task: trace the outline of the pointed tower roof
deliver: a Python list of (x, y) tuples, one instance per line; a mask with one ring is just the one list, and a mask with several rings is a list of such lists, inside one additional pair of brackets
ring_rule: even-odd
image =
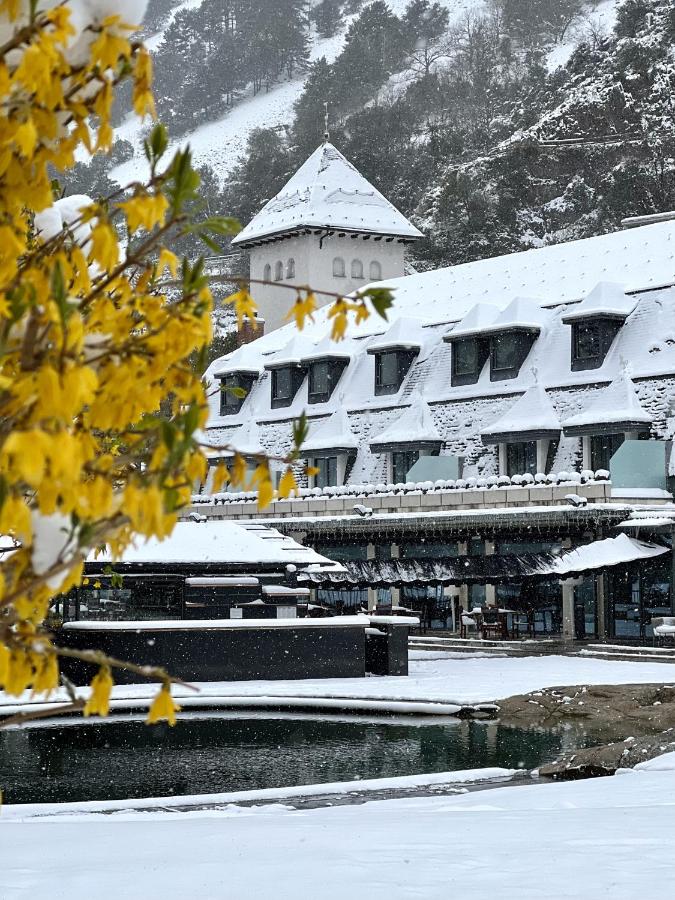
[(419, 239), (422, 235), (380, 192), (376, 190), (332, 144), (325, 141), (307, 160), (282, 188), (232, 241), (233, 245), (248, 246), (260, 240), (295, 232), (305, 228), (327, 228), (352, 232), (383, 235), (409, 240)]
[(511, 407), (508, 411), (495, 422), (481, 431), (482, 442), (487, 444), (513, 440), (521, 435), (526, 436), (529, 440), (559, 437), (561, 428), (558, 416), (543, 386), (536, 381)]
[(305, 453), (321, 451), (347, 452), (358, 450), (358, 442), (350, 427), (349, 419), (345, 410), (341, 408), (328, 418), (318, 423), (304, 443), (302, 448)]
[(612, 431), (628, 431), (652, 423), (652, 416), (643, 408), (636, 394), (634, 385), (629, 373), (629, 368), (626, 364), (619, 375), (601, 392), (594, 399), (584, 411), (568, 418), (563, 423), (565, 435), (579, 435)]
[(432, 446), (440, 448), (442, 439), (434, 422), (429, 406), (418, 390), (411, 396), (411, 405), (394, 420), (392, 424), (370, 441), (371, 450), (376, 453), (386, 452), (389, 448), (404, 445), (414, 445), (417, 449), (421, 446)]

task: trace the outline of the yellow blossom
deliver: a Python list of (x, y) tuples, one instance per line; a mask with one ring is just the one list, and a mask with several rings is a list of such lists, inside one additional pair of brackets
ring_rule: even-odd
[(146, 720), (147, 724), (155, 724), (161, 721), (167, 721), (170, 726), (176, 725), (176, 713), (180, 711), (180, 706), (178, 706), (171, 695), (169, 684), (164, 684), (154, 699), (149, 709), (148, 715)]
[(91, 693), (84, 707), (83, 713), (86, 717), (93, 715), (105, 716), (109, 713), (110, 700), (110, 696), (113, 685), (113, 681), (109, 665), (103, 665), (91, 681)]

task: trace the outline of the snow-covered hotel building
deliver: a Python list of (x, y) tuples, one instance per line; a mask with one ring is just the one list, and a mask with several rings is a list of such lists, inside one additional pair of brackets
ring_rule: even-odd
[[(613, 639), (651, 637), (650, 617), (669, 614), (673, 606), (671, 541), (675, 523), (669, 468), (675, 394), (675, 222), (666, 221), (601, 236), (417, 274), (404, 275), (403, 249), (420, 235), (330, 144), (324, 144), (238, 236), (238, 244), (251, 252), (252, 276), (270, 283), (259, 294), (267, 325), (265, 335), (213, 363), (206, 374), (212, 389), (208, 441), (218, 449), (231, 443), (252, 459), (261, 452), (282, 456), (291, 444), (291, 422), (305, 410), (311, 423), (305, 456), (319, 472), (296, 498), (277, 502), (259, 513), (252, 493), (210, 495), (208, 482), (195, 499), (201, 513), (221, 518), (258, 518), (345, 564), (347, 573), (314, 583), (318, 599), (346, 607), (377, 600), (420, 609), (443, 625), (457, 620), (459, 605), (533, 609), (537, 632)], [(292, 323), (278, 327), (294, 295), (275, 286), (275, 278), (345, 293), (381, 276), (396, 298), (388, 322), (374, 315), (338, 344), (330, 342), (325, 308), (302, 333)], [(220, 386), (245, 388), (244, 399)]]

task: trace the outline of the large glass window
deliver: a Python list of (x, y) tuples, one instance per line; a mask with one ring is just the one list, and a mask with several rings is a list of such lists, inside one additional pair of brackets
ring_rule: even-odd
[(309, 393), (308, 398), (310, 403), (326, 402), (330, 398), (342, 372), (343, 366), (342, 362), (331, 360), (321, 360), (311, 364), (309, 370)]
[(338, 484), (337, 465), (338, 460), (337, 456), (314, 457), (314, 467), (318, 470), (314, 478), (315, 486), (321, 488), (329, 486), (335, 486)]
[(379, 395), (397, 393), (416, 355), (415, 351), (392, 350), (375, 354), (375, 393)]
[(510, 443), (506, 445), (506, 464), (507, 468), (506, 473), (509, 476), (528, 473), (535, 474), (537, 470), (537, 446), (536, 441), (527, 441), (523, 442)]
[(601, 339), (599, 322), (582, 322), (574, 325), (573, 329), (574, 355), (576, 360), (588, 360), (600, 356), (601, 352)]
[(516, 377), (531, 348), (534, 337), (532, 333), (520, 331), (495, 335), (491, 341), (491, 380), (500, 380)]
[(415, 450), (406, 450), (404, 451), (394, 451), (392, 454), (392, 480), (394, 484), (406, 482), (408, 473), (411, 468), (419, 459), (419, 451)]
[(271, 392), (272, 406), (276, 408), (290, 405), (298, 389), (303, 378), (303, 370), (296, 367), (287, 366), (272, 370), (271, 387)]
[(429, 558), (433, 559), (454, 558), (459, 557), (459, 545), (457, 540), (449, 540), (446, 542), (430, 542), (406, 543), (400, 545), (399, 553), (402, 558), (422, 559)]
[(590, 468), (594, 471), (601, 469), (609, 470), (610, 462), (612, 456), (619, 448), (624, 441), (624, 434), (620, 433), (592, 436), (590, 440)]
[(477, 374), (478, 364), (478, 345), (475, 339), (462, 340), (454, 341), (452, 345), (453, 365), (453, 373), (456, 375), (470, 375)]

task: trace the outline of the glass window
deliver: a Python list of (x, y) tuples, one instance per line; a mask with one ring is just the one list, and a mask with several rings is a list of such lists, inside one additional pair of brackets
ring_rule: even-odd
[(594, 471), (601, 469), (609, 470), (611, 457), (619, 448), (624, 441), (624, 434), (620, 433), (615, 434), (599, 435), (592, 436), (590, 442), (590, 468)]
[(346, 272), (344, 259), (340, 257), (335, 257), (333, 260), (333, 277), (345, 277)]
[(268, 262), (264, 267), (263, 277), (264, 281), (268, 282), (271, 281), (271, 266)]
[(586, 360), (595, 358), (601, 355), (601, 344), (600, 327), (598, 323), (590, 322), (582, 322), (573, 326), (574, 342), (574, 357), (578, 360)]
[(311, 364), (309, 370), (309, 403), (325, 402), (329, 399), (339, 379), (343, 368), (341, 364), (333, 361), (323, 360)]
[(220, 409), (220, 415), (231, 415), (236, 413), (240, 410), (244, 400), (244, 396), (236, 396), (244, 389), (238, 375), (234, 374), (225, 376), (221, 380)]
[(478, 345), (475, 339), (453, 341), (452, 346), (453, 368), (454, 375), (470, 375), (477, 374), (478, 362)]
[(290, 258), (287, 263), (286, 278), (290, 279), (295, 277), (295, 260), (292, 258)]
[(314, 477), (314, 481), (315, 487), (323, 488), (329, 486), (335, 486), (338, 484), (337, 473), (337, 456), (328, 456), (324, 457), (314, 457), (314, 466), (318, 471)]
[(392, 480), (394, 484), (401, 483), (405, 483), (409, 471), (419, 458), (419, 451), (415, 450), (407, 450), (405, 451), (394, 451), (392, 454)]
[(279, 260), (275, 265), (275, 271), (274, 275), (275, 281), (281, 281), (283, 277), (283, 263)]
[(390, 388), (396, 391), (400, 385), (399, 376), (398, 355), (394, 350), (393, 352), (380, 353), (376, 355), (376, 386), (379, 388)]
[(381, 280), (382, 276), (382, 269), (381, 264), (377, 261), (371, 261), (369, 268), (369, 276), (371, 280)]
[(363, 279), (363, 264), (361, 260), (353, 259), (351, 265), (351, 277), (355, 279)]
[(409, 543), (401, 544), (399, 551), (401, 558), (423, 559), (427, 558), (434, 559), (455, 558), (459, 556), (459, 544), (457, 540), (450, 539), (446, 542), (429, 542)]
[(537, 470), (537, 448), (536, 441), (529, 441), (525, 442), (510, 443), (506, 445), (506, 457), (507, 469), (506, 474), (509, 476), (528, 473), (535, 474)]
[(503, 370), (517, 368), (520, 363), (519, 343), (516, 335), (510, 334), (496, 336), (493, 342), (493, 368), (496, 370)]
[(273, 400), (290, 400), (294, 397), (292, 372), (289, 367), (272, 370), (272, 396)]

